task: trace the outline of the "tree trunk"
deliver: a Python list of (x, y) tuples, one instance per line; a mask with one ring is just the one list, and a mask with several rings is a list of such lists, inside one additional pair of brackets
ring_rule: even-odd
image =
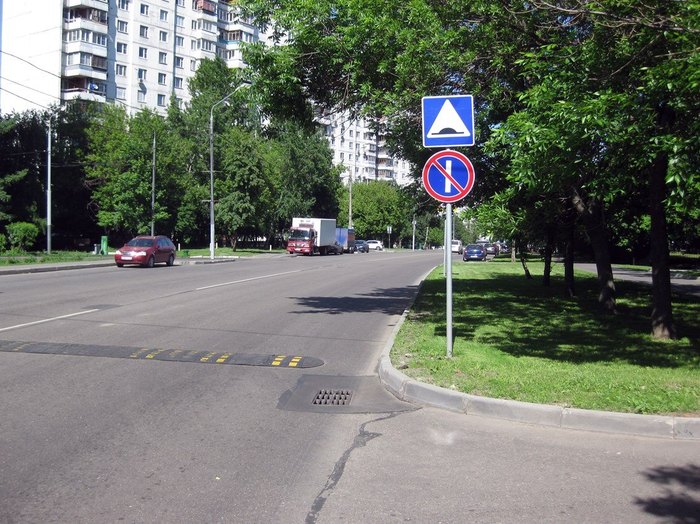
[(519, 250), (521, 264), (523, 268), (525, 275), (526, 279), (532, 279), (532, 275), (529, 271), (527, 264), (526, 255), (525, 242), (519, 241), (518, 252)]
[(604, 211), (602, 203), (596, 198), (592, 198), (586, 203), (575, 188), (572, 197), (572, 203), (582, 220), (594, 253), (600, 292), (598, 301), (604, 310), (612, 313), (616, 313), (616, 294), (607, 235), (607, 229), (604, 218)]
[(572, 219), (568, 229), (568, 238), (566, 242), (564, 258), (564, 275), (566, 291), (569, 297), (572, 298), (576, 296), (575, 287), (574, 267), (575, 239), (575, 221)]
[(549, 287), (551, 283), (551, 277), (552, 261), (553, 247), (555, 235), (555, 227), (549, 224), (546, 228), (546, 241), (544, 253), (543, 287)]
[(669, 339), (678, 337), (673, 319), (672, 310), (669, 256), (664, 205), (665, 193), (665, 180), (668, 167), (668, 154), (660, 152), (656, 157), (651, 167), (649, 180), (651, 229), (650, 233), (652, 277), (652, 311), (651, 315), (652, 329), (652, 337), (660, 339)]

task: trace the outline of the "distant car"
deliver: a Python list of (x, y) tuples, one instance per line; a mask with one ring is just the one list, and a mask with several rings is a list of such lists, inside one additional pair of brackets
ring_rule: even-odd
[(139, 265), (145, 267), (152, 267), (158, 263), (164, 263), (168, 266), (173, 266), (176, 255), (176, 248), (172, 241), (166, 236), (159, 235), (157, 236), (138, 236), (132, 239), (116, 251), (115, 256), (115, 262), (118, 267), (122, 267), (127, 264), (132, 265)]
[(379, 251), (384, 250), (383, 245), (380, 241), (376, 240), (367, 240), (366, 243), (369, 250), (372, 250)]
[(463, 261), (476, 260), (482, 261), (486, 260), (487, 256), (485, 247), (481, 244), (468, 244), (463, 251)]
[(461, 255), (463, 252), (463, 245), (461, 240), (452, 240), (451, 251), (453, 253), (457, 253)]
[(356, 238), (355, 243), (355, 247), (357, 252), (362, 253), (368, 253), (369, 251), (369, 247), (366, 242), (367, 241), (361, 240), (357, 240)]
[(486, 251), (487, 254), (492, 255), (498, 255), (500, 252), (500, 246), (497, 244), (491, 243), (489, 243), (485, 245)]

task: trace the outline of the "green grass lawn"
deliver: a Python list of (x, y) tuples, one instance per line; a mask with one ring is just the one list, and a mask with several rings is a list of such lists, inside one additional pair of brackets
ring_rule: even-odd
[(499, 259), (486, 263), (454, 261), (453, 266), (453, 359), (446, 358), (445, 286), (442, 268), (436, 269), (424, 283), (419, 296), (397, 337), (391, 356), (393, 364), (407, 375), (421, 381), (475, 395), (573, 407), (635, 413), (680, 414), (700, 416), (700, 303), (696, 298), (674, 295), (674, 316), (681, 339), (673, 341), (656, 341), (650, 337), (650, 287), (621, 281), (616, 282), (618, 294), (618, 315), (608, 315), (598, 311), (595, 274), (577, 273), (577, 299), (565, 298), (562, 265), (555, 264), (551, 287), (545, 288), (541, 281), (543, 263), (530, 261), (528, 265), (535, 279), (526, 280), (520, 264)]

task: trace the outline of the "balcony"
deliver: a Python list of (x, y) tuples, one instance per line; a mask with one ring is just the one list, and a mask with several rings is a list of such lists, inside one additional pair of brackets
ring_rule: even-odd
[(86, 7), (101, 10), (106, 12), (108, 9), (108, 0), (64, 0), (64, 8), (82, 7)]
[(77, 78), (64, 79), (61, 92), (62, 101), (87, 100), (101, 102), (105, 102), (106, 98), (106, 87), (104, 83), (88, 77), (81, 77)]

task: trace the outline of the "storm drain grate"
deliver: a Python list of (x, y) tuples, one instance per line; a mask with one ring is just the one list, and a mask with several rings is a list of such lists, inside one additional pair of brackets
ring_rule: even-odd
[(339, 390), (321, 389), (316, 395), (312, 402), (313, 405), (333, 405), (331, 406), (349, 405), (352, 397), (352, 390)]

